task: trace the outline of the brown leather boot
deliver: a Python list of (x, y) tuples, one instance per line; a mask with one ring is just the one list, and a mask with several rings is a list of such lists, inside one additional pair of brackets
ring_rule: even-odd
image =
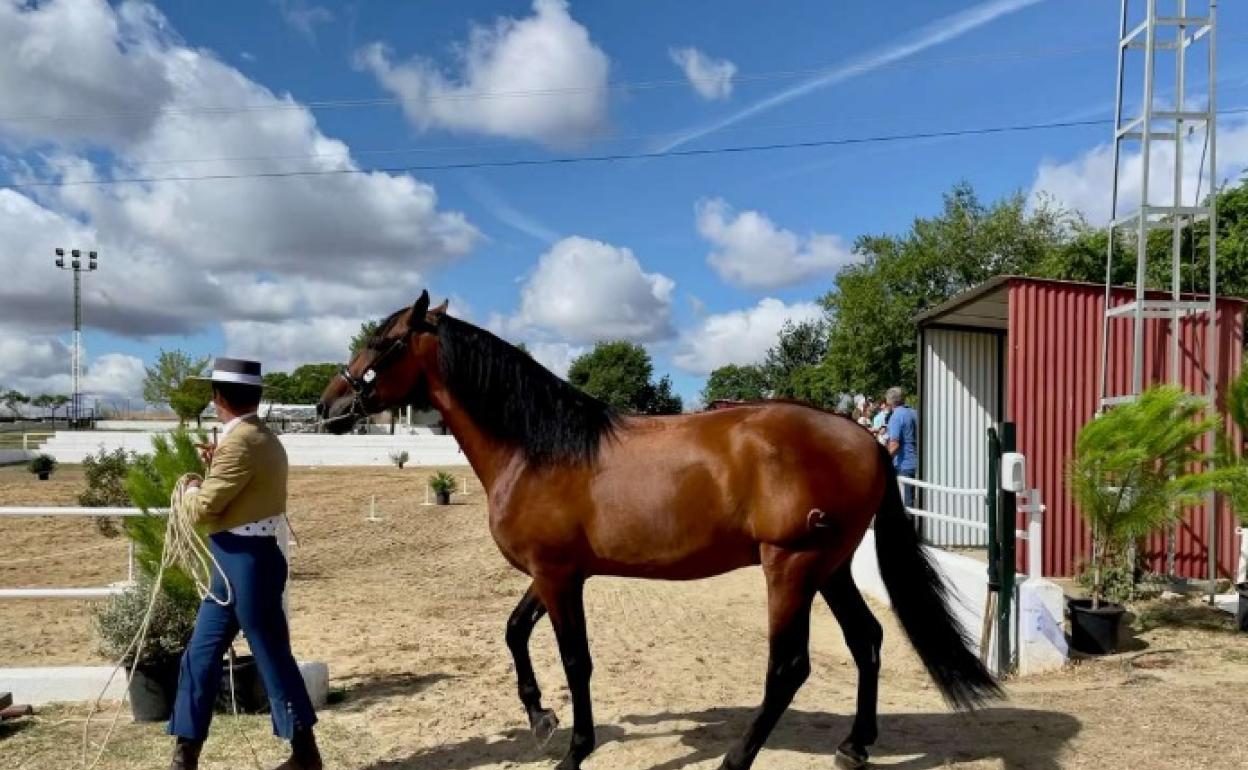
[(291, 741), (292, 755), (287, 761), (278, 766), (275, 770), (323, 770), (323, 764), (312, 729), (297, 728)]
[(178, 737), (169, 770), (198, 770), (199, 764), (199, 758), (204, 742), (191, 740)]

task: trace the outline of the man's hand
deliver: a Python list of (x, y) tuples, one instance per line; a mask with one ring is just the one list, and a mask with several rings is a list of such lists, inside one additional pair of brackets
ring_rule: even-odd
[(203, 461), (206, 465), (210, 465), (217, 447), (216, 444), (197, 444), (195, 445), (198, 450)]
[(186, 485), (187, 489), (199, 490), (202, 482), (198, 479), (190, 479)]

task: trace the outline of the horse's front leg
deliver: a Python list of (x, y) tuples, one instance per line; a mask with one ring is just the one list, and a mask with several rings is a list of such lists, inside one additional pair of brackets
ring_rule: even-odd
[(558, 724), (558, 719), (552, 710), (541, 708), (541, 692), (533, 669), (529, 651), (529, 641), (534, 627), (546, 613), (546, 609), (537, 595), (532, 583), (513, 611), (507, 623), (506, 642), (512, 654), (516, 670), (519, 696), (528, 717), (535, 738), (541, 746), (548, 741)]
[(539, 576), (535, 577), (534, 586), (537, 594), (549, 613), (554, 628), (572, 699), (574, 718), (571, 742), (568, 752), (558, 765), (556, 770), (579, 770), (581, 763), (594, 749), (596, 744), (590, 693), (590, 681), (593, 667), (589, 651), (583, 601), (584, 578), (579, 576)]

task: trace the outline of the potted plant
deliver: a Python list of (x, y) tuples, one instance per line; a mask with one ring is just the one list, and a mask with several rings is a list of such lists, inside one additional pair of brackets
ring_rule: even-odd
[(38, 479), (42, 481), (48, 480), (50, 475), (56, 468), (58, 463), (52, 456), (44, 454), (40, 454), (29, 460), (28, 468), (31, 473), (37, 475)]
[[(111, 597), (96, 611), (96, 628), (99, 639), (99, 651), (108, 658), (134, 669), (129, 686), (129, 699), (135, 721), (161, 721), (169, 718), (176, 693), (180, 658), (191, 636), (200, 601), (193, 591), (171, 591), (161, 588), (152, 602), (153, 577), (141, 572), (136, 582), (122, 593)], [(138, 634), (150, 605), (152, 613), (143, 649), (137, 659), (131, 644)]]
[[(164, 548), (166, 518), (149, 512), (166, 507), (174, 484), (183, 473), (203, 473), (203, 465), (190, 434), (180, 430), (167, 437), (159, 435), (153, 437), (154, 452), (152, 456), (138, 456), (128, 467), (125, 484), (126, 495), (145, 514), (124, 520), (123, 531), (133, 544), (138, 576), (135, 584), (102, 605), (95, 614), (101, 653), (134, 669), (130, 685), (131, 708), (136, 721), (158, 721), (169, 717), (176, 689), (179, 661), (192, 633), (201, 598), (191, 578), (175, 565), (165, 568), (159, 587), (155, 583)], [(137, 655), (129, 647), (138, 634), (150, 606), (153, 612), (142, 652)]]
[(1207, 414), (1205, 401), (1174, 386), (1159, 386), (1143, 392), (1136, 401), (1114, 407), (1086, 424), (1079, 434), (1068, 473), (1070, 489), (1092, 533), (1091, 550), (1086, 566), (1090, 597), (1070, 601), (1072, 647), (1088, 654), (1107, 654), (1118, 650), (1120, 623), (1133, 590), (1130, 566), (1135, 541), (1178, 519), (1184, 506), (1199, 503), (1204, 493), (1230, 484), (1243, 475), (1241, 470), (1229, 467), (1210, 469), (1211, 454), (1198, 446), (1202, 438), (1219, 424), (1216, 416)]
[[(1224, 467), (1248, 468), (1242, 449), (1243, 438), (1248, 435), (1248, 369), (1244, 369), (1229, 386), (1227, 397), (1228, 412), (1233, 424), (1239, 431), (1238, 437), (1229, 429), (1222, 437), (1219, 464)], [(1223, 490), (1244, 527), (1248, 530), (1248, 471), (1234, 478)], [(1235, 584), (1238, 595), (1237, 626), (1240, 631), (1248, 632), (1248, 581)]]
[(455, 479), (450, 473), (444, 471), (440, 471), (429, 478), (429, 487), (434, 491), (438, 505), (449, 505), (451, 496), (456, 484)]
[(390, 458), (392, 462), (397, 468), (402, 469), (410, 457), (409, 453), (405, 450), (398, 450), (390, 454)]

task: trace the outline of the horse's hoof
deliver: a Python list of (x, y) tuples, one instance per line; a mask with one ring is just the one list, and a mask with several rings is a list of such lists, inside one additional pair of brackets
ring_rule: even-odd
[(534, 738), (538, 744), (539, 748), (544, 748), (553, 735), (559, 724), (558, 718), (554, 711), (547, 709), (543, 709), (532, 722), (531, 727)]
[(862, 770), (868, 766), (868, 756), (865, 750), (861, 750), (849, 745), (843, 745), (837, 748), (834, 760), (836, 767), (846, 770)]

